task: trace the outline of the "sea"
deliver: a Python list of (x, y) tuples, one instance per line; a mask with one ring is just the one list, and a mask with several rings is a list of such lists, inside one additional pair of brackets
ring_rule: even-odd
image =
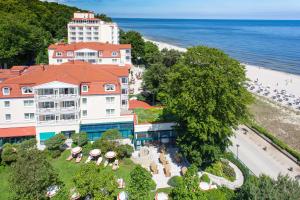
[(220, 49), (241, 62), (266, 68), (300, 75), (300, 20), (220, 20), (198, 19), (152, 19), (130, 18), (117, 18), (114, 19), (124, 31), (134, 30), (143, 34), (146, 38), (171, 44), (186, 48), (198, 45), (203, 45)]

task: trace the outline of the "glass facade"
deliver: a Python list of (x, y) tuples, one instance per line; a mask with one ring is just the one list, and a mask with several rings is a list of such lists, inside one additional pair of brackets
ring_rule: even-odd
[(0, 147), (2, 147), (5, 143), (9, 143), (13, 144), (16, 143), (20, 143), (24, 141), (25, 140), (31, 139), (36, 137), (32, 136), (25, 136), (23, 137), (15, 137), (1, 138), (0, 136)]
[(175, 142), (176, 136), (176, 132), (173, 130), (165, 130), (161, 131), (157, 131), (139, 132), (135, 132), (135, 136), (134, 141), (135, 147), (138, 148), (141, 146), (145, 145), (147, 143), (152, 142), (167, 143), (171, 143)]
[(81, 125), (80, 128), (80, 132), (86, 132), (90, 141), (94, 141), (100, 138), (103, 132), (104, 132), (110, 129), (118, 129), (121, 133), (123, 138), (129, 138), (133, 133), (134, 126), (132, 122), (123, 122), (121, 123), (107, 123), (95, 124), (91, 124)]

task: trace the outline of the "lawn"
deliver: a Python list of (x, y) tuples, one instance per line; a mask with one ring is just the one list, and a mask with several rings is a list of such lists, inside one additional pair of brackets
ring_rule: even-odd
[(9, 176), (9, 167), (0, 166), (0, 199), (2, 200), (9, 199), (9, 184), (8, 180)]
[(147, 123), (165, 122), (169, 122), (173, 121), (172, 117), (169, 115), (165, 114), (163, 108), (152, 108), (148, 109), (138, 108), (133, 110), (135, 111), (134, 112), (137, 116), (138, 124)]

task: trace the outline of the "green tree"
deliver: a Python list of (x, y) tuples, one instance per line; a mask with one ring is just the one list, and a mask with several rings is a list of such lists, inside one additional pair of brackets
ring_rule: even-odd
[(206, 200), (206, 196), (205, 196), (204, 192), (202, 192), (199, 186), (200, 182), (200, 179), (198, 175), (198, 168), (194, 165), (192, 165), (192, 166), (188, 168), (188, 170), (184, 176), (183, 175), (182, 181), (178, 181), (177, 185), (171, 190), (170, 197), (174, 200), (188, 199), (191, 200)]
[(161, 91), (162, 93), (162, 86), (167, 80), (167, 76), (169, 69), (164, 65), (160, 63), (154, 63), (156, 64), (152, 64), (149, 68), (148, 67), (143, 75), (143, 86), (146, 91), (150, 92), (150, 93), (152, 96), (152, 103), (155, 104), (155, 100), (160, 100), (156, 98), (158, 98), (158, 95)]
[(278, 180), (274, 180), (269, 177), (265, 175), (261, 175), (259, 178), (251, 176), (237, 192), (236, 199), (251, 200), (263, 200), (267, 199), (278, 200), (296, 200), (300, 199), (300, 186), (298, 181), (286, 176), (279, 175), (277, 179)]
[(170, 67), (174, 65), (179, 61), (183, 54), (183, 53), (173, 49), (169, 50), (167, 49), (163, 49), (161, 52), (162, 59), (162, 63), (167, 67), (169, 68)]
[(101, 138), (103, 139), (110, 140), (114, 140), (121, 139), (122, 137), (122, 136), (119, 130), (117, 129), (110, 129), (108, 130), (103, 133), (102, 134)]
[(9, 165), (10, 164), (16, 161), (17, 160), (17, 156), (18, 156), (16, 147), (11, 144), (7, 143), (3, 146), (3, 147), (1, 155), (2, 163)]
[(131, 157), (131, 156), (134, 151), (133, 147), (127, 144), (125, 145), (120, 145), (116, 147), (117, 156), (122, 159)]
[(102, 21), (109, 22), (113, 22), (112, 18), (107, 16), (108, 15), (102, 14), (97, 14), (96, 13), (95, 18), (98, 18), (102, 20)]
[(45, 145), (46, 145), (48, 150), (52, 151), (57, 150), (62, 150), (62, 146), (64, 145), (66, 138), (63, 134), (56, 134), (56, 135), (49, 139), (45, 141)]
[(143, 39), (141, 34), (135, 31), (127, 31), (129, 32), (120, 31), (120, 43), (123, 44), (131, 44), (132, 46), (132, 60), (134, 64), (141, 64), (141, 62), (145, 54), (145, 43)]
[(31, 138), (33, 139), (25, 140), (19, 144), (21, 151), (27, 150), (30, 149), (36, 148), (36, 146), (37, 142), (35, 138)]
[(81, 147), (87, 144), (88, 142), (88, 137), (87, 133), (76, 133), (78, 134), (73, 134), (72, 136), (72, 140), (74, 144), (79, 146)]
[(92, 145), (93, 148), (97, 149), (101, 149), (102, 154), (104, 154), (109, 151), (115, 151), (117, 146), (117, 143), (114, 141), (109, 140), (101, 138), (97, 140), (92, 144)]
[(109, 170), (104, 170), (104, 168), (98, 168), (100, 167), (93, 164), (86, 164), (88, 165), (83, 165), (80, 169), (76, 174), (73, 180), (74, 183), (80, 195), (83, 197), (90, 195), (96, 200), (113, 200), (116, 198), (117, 194), (117, 185), (116, 178), (114, 175), (113, 171)]
[(150, 200), (151, 190), (155, 189), (156, 185), (154, 181), (152, 180), (152, 176), (150, 172), (140, 166), (138, 166), (134, 168), (130, 174), (130, 177), (128, 189), (129, 198), (133, 200)]
[(153, 64), (161, 62), (162, 60), (161, 54), (157, 45), (149, 41), (145, 42), (144, 50), (145, 54), (143, 58), (143, 61), (146, 66), (149, 66)]
[(166, 110), (174, 115), (178, 124), (177, 129), (178, 134), (177, 143), (189, 161), (198, 165), (206, 165), (218, 159), (230, 143), (229, 137), (233, 135), (232, 128), (236, 128), (240, 121), (247, 117), (247, 106), (252, 100), (251, 95), (244, 86), (246, 79), (244, 67), (238, 62), (219, 50), (206, 47), (198, 46), (199, 47), (190, 48), (178, 64), (172, 67), (170, 71), (167, 75), (167, 80), (162, 88), (164, 88), (160, 95), (166, 105)]
[(12, 194), (13, 199), (19, 200), (20, 199), (24, 200), (39, 199), (47, 199), (45, 195), (48, 187), (56, 185), (56, 186), (60, 186), (61, 182), (59, 181), (58, 176), (55, 172), (52, 166), (48, 161), (43, 153), (36, 149), (32, 149), (25, 151), (21, 152), (15, 164), (11, 167), (10, 182), (9, 180), (10, 186), (10, 191)]

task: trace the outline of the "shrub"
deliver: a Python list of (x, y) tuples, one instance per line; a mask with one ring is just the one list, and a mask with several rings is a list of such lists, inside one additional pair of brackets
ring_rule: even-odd
[(97, 140), (93, 143), (92, 147), (95, 149), (101, 149), (101, 152), (104, 154), (109, 151), (115, 151), (117, 144), (116, 142), (107, 140), (102, 138), (101, 138)]
[(53, 158), (57, 158), (61, 155), (61, 151), (59, 150), (52, 150), (54, 151), (49, 151), (51, 157)]
[(132, 157), (131, 156), (134, 150), (133, 147), (127, 144), (125, 145), (121, 145), (116, 147), (117, 156), (121, 159), (126, 158)]
[(8, 143), (6, 143), (3, 147), (3, 149), (1, 155), (2, 163), (7, 164), (8, 164), (8, 165), (17, 160), (17, 152), (16, 148), (12, 145)]
[(203, 174), (200, 179), (202, 182), (210, 183), (210, 179), (208, 175), (207, 174)]
[(35, 148), (37, 143), (37, 142), (35, 138), (31, 138), (33, 139), (26, 140), (21, 143), (20, 144), (20, 148), (24, 150), (31, 149), (31, 148)]
[(76, 133), (78, 134), (73, 134), (72, 136), (73, 144), (74, 144), (81, 147), (87, 144), (88, 142), (88, 137), (87, 133)]
[(101, 138), (105, 140), (114, 140), (121, 139), (122, 137), (120, 132), (116, 129), (110, 129), (106, 131), (102, 134)]
[(217, 189), (212, 189), (214, 190), (207, 190), (209, 191), (205, 192), (205, 196), (207, 197), (207, 200), (227, 200), (226, 194), (224, 194), (221, 190)]
[(58, 134), (54, 136), (46, 141), (45, 140), (45, 145), (46, 145), (48, 150), (52, 151), (53, 150), (62, 150), (62, 148), (66, 139), (66, 137), (62, 134)]
[(93, 144), (89, 143), (87, 143), (83, 148), (82, 152), (84, 156), (85, 154), (85, 156), (89, 155), (89, 153), (93, 148)]
[(235, 179), (235, 174), (234, 169), (231, 168), (228, 164), (228, 162), (220, 161), (218, 161), (214, 163), (209, 167), (205, 170), (207, 172), (217, 176), (223, 177), (231, 181), (234, 181)]
[(170, 187), (175, 187), (179, 186), (179, 185), (182, 181), (182, 177), (178, 176), (174, 176), (170, 178), (168, 182), (168, 185), (172, 186)]

